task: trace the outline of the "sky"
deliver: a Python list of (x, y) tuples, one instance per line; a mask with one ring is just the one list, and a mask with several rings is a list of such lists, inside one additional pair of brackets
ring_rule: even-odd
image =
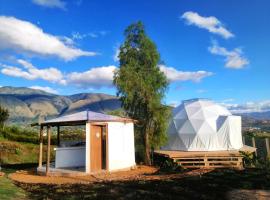
[(202, 1), (194, 0), (150, 0), (146, 1), (106, 0), (0, 0), (0, 86), (29, 87), (63, 95), (85, 92), (94, 92), (111, 94), (115, 95), (116, 91), (112, 83), (113, 73), (119, 66), (117, 55), (119, 47), (124, 40), (123, 32), (127, 26), (139, 20), (145, 25), (146, 33), (156, 44), (163, 64), (159, 65), (160, 70), (164, 72), (170, 82), (165, 99), (165, 104), (178, 105), (182, 100), (194, 98), (208, 98), (223, 104), (235, 110), (248, 111), (261, 111), (270, 110), (270, 86), (269, 69), (270, 61), (269, 57), (270, 47), (270, 1), (266, 0), (218, 0), (206, 0)]

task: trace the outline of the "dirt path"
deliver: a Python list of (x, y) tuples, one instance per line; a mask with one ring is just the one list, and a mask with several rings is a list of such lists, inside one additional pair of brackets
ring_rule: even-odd
[(132, 170), (126, 171), (114, 172), (110, 173), (106, 172), (98, 174), (93, 175), (79, 176), (66, 177), (60, 176), (51, 176), (37, 175), (34, 170), (27, 170), (29, 171), (21, 170), (16, 172), (9, 175), (9, 178), (14, 181), (22, 183), (39, 184), (86, 184), (95, 182), (122, 181), (149, 180), (147, 181), (156, 180), (165, 180), (184, 177), (197, 176), (202, 175), (211, 171), (212, 170), (205, 170), (201, 169), (189, 171), (183, 173), (163, 174), (158, 173), (158, 168), (147, 166), (138, 166), (137, 168)]
[(270, 192), (263, 189), (270, 189), (270, 173), (257, 170), (248, 170), (238, 171), (226, 169), (224, 170), (196, 170), (180, 172), (181, 171), (171, 172), (163, 172), (154, 167), (142, 166), (138, 166), (137, 169), (129, 171), (97, 174), (93, 176), (65, 177), (49, 177), (36, 175), (34, 171), (17, 171), (16, 173), (10, 174), (9, 178), (18, 186), (28, 192), (30, 199), (61, 199), (65, 198), (78, 199), (165, 199), (227, 199), (243, 200), (246, 199), (250, 200), (257, 199), (270, 199)]

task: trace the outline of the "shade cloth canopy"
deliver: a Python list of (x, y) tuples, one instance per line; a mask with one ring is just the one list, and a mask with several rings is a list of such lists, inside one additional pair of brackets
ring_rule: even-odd
[(192, 99), (184, 101), (180, 106), (175, 108), (173, 112), (173, 116), (170, 123), (168, 131), (168, 142), (166, 146), (161, 149), (168, 150), (200, 151), (207, 151), (228, 150), (239, 149), (244, 146), (242, 142), (241, 123), (241, 117), (232, 115), (226, 108), (219, 105), (210, 100), (204, 99)]

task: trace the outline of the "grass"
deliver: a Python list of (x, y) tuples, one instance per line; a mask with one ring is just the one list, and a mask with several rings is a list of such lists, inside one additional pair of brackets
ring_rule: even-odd
[[(30, 143), (22, 142), (10, 141), (4, 138), (0, 138), (0, 164), (4, 165), (7, 164), (15, 164), (32, 163), (36, 163), (38, 159), (39, 151), (39, 145)], [(54, 146), (51, 146), (51, 158), (53, 161), (55, 152), (54, 151)], [(43, 155), (46, 155), (46, 146), (44, 146), (43, 153)], [(45, 160), (45, 156), (43, 156), (44, 162)]]
[(11, 180), (7, 178), (6, 174), (5, 176), (1, 177), (0, 178), (0, 199), (3, 200), (9, 200), (14, 199), (18, 200), (22, 199), (26, 199), (27, 194), (26, 193), (23, 189), (13, 184)]

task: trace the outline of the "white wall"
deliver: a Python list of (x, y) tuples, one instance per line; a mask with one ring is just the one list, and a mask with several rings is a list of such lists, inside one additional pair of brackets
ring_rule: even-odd
[(108, 122), (108, 153), (109, 167), (109, 171), (123, 169), (135, 166), (135, 157), (134, 136), (134, 127), (133, 123), (112, 122)]
[(61, 148), (55, 148), (56, 153), (55, 162), (55, 168), (59, 168), (74, 167), (81, 167), (85, 166), (85, 147), (65, 147)]
[(85, 159), (85, 163), (86, 173), (90, 173), (91, 172), (90, 165), (90, 154), (91, 156), (90, 151), (90, 135), (91, 125), (90, 123), (86, 123), (86, 150)]

